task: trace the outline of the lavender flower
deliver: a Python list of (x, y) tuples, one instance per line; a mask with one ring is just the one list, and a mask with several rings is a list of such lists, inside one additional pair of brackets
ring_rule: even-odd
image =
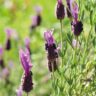
[(41, 24), (41, 16), (37, 15), (36, 15), (32, 17), (32, 22), (31, 29), (34, 29)]
[(20, 85), (19, 89), (16, 90), (16, 96), (22, 96), (23, 91), (22, 93), (22, 87)]
[(5, 67), (3, 57), (3, 48), (4, 47), (0, 46), (0, 65), (2, 69)]
[(22, 85), (22, 89), (26, 92), (28, 93), (29, 92), (33, 89), (32, 76), (31, 68), (32, 66), (30, 58), (30, 54), (28, 50), (26, 49), (25, 53), (22, 49), (20, 49), (19, 54), (22, 66), (23, 66), (24, 72)]
[(5, 29), (5, 30), (7, 38), (6, 45), (6, 50), (10, 50), (11, 48), (11, 37), (12, 29), (10, 28), (9, 28)]
[(62, 2), (62, 0), (57, 0), (56, 11), (56, 13), (57, 19), (61, 20), (64, 19), (65, 13), (64, 6)]
[(83, 29), (83, 25), (81, 21), (74, 22), (74, 20), (71, 24), (72, 28), (72, 32), (73, 31), (75, 36), (79, 36), (81, 33)]
[(83, 29), (83, 25), (81, 21), (78, 20), (78, 16), (79, 10), (78, 6), (75, 0), (67, 0), (67, 4), (69, 8), (69, 9), (71, 12), (73, 19), (71, 24), (72, 28), (72, 30), (74, 33), (74, 35), (79, 36), (81, 33)]
[(55, 41), (52, 35), (52, 30), (48, 30), (44, 33), (44, 37), (46, 41), (45, 48), (48, 53), (48, 63), (49, 71), (51, 72), (56, 70), (57, 68), (57, 62), (58, 54), (56, 46)]
[(35, 6), (35, 8), (37, 16), (37, 26), (39, 26), (41, 24), (42, 18), (41, 16), (42, 8), (41, 6)]
[(28, 38), (25, 38), (25, 45), (31, 55), (30, 44), (30, 38), (26, 37)]
[(36, 15), (32, 17), (32, 22), (31, 29), (35, 29), (38, 25), (39, 27), (42, 21), (41, 13), (42, 9), (40, 6), (35, 6)]

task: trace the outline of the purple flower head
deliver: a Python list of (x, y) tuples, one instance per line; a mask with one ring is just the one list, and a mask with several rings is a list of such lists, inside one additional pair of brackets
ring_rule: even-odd
[(6, 28), (5, 31), (8, 39), (9, 38), (10, 38), (13, 31), (14, 30), (10, 28)]
[(21, 62), (22, 65), (25, 72), (25, 75), (28, 75), (30, 73), (32, 65), (31, 62), (30, 58), (30, 54), (28, 50), (26, 48), (25, 52), (21, 49), (20, 48), (19, 54)]
[(39, 15), (32, 16), (32, 22), (31, 29), (33, 29), (40, 25), (42, 20), (41, 16), (38, 14)]
[(51, 45), (55, 43), (55, 41), (52, 35), (53, 33), (53, 31), (52, 30), (48, 30), (44, 33), (44, 37), (48, 45)]
[(75, 21), (79, 20), (78, 19), (78, 13), (79, 9), (77, 4), (75, 0), (70, 0), (70, 5), (71, 13)]
[(56, 13), (57, 19), (61, 20), (64, 19), (65, 13), (64, 4), (63, 6), (62, 0), (57, 0), (56, 11)]
[(3, 54), (3, 48), (0, 44), (0, 56), (4, 55)]
[(16, 90), (16, 96), (22, 96), (23, 91), (21, 86), (20, 85), (19, 89)]
[(57, 62), (58, 54), (56, 46), (55, 41), (52, 35), (53, 31), (52, 30), (48, 30), (44, 33), (44, 37), (46, 41), (45, 48), (47, 52), (48, 63), (49, 71), (51, 72), (56, 70), (57, 68)]
[(72, 30), (74, 34), (74, 35), (79, 36), (81, 33), (83, 29), (83, 25), (81, 21), (75, 21), (77, 22), (73, 21), (71, 25), (72, 26)]
[(30, 71), (28, 75), (24, 74), (21, 80), (22, 88), (22, 90), (28, 93), (29, 92), (33, 89), (33, 83), (32, 76), (32, 72)]

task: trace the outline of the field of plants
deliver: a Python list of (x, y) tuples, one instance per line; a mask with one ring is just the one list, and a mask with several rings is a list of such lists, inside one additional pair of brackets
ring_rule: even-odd
[(0, 0), (0, 96), (96, 96), (96, 0)]

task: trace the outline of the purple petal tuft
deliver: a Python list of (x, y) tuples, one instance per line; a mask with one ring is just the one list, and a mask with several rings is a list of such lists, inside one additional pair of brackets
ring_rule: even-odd
[(52, 30), (48, 30), (44, 33), (44, 37), (46, 41), (48, 44), (49, 45), (53, 45), (51, 44), (55, 43), (55, 41), (52, 35), (53, 31)]
[(25, 52), (21, 49), (20, 48), (19, 54), (21, 62), (22, 65), (26, 75), (30, 72), (32, 66), (30, 58), (30, 54), (28, 50), (26, 48)]

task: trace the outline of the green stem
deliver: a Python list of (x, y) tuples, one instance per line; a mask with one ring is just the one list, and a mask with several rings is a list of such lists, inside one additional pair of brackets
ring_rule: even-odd
[[(63, 40), (62, 27), (62, 20), (60, 20), (61, 31), (60, 32), (61, 44), (61, 49), (62, 55), (63, 53)], [(62, 61), (61, 62), (63, 68), (63, 55), (62, 56)]]
[(53, 91), (55, 94), (55, 80), (54, 67), (52, 63), (52, 72), (51, 76), (52, 80), (52, 85)]
[(27, 91), (27, 96), (29, 95)]
[(74, 77), (75, 81), (75, 93), (76, 91), (76, 83), (77, 73), (76, 75), (77, 70), (76, 70), (78, 65), (76, 64), (77, 62), (77, 57), (78, 45), (78, 37), (76, 37), (76, 43), (75, 54), (75, 58), (73, 59), (76, 59), (76, 62), (74, 62), (75, 66), (75, 79)]

